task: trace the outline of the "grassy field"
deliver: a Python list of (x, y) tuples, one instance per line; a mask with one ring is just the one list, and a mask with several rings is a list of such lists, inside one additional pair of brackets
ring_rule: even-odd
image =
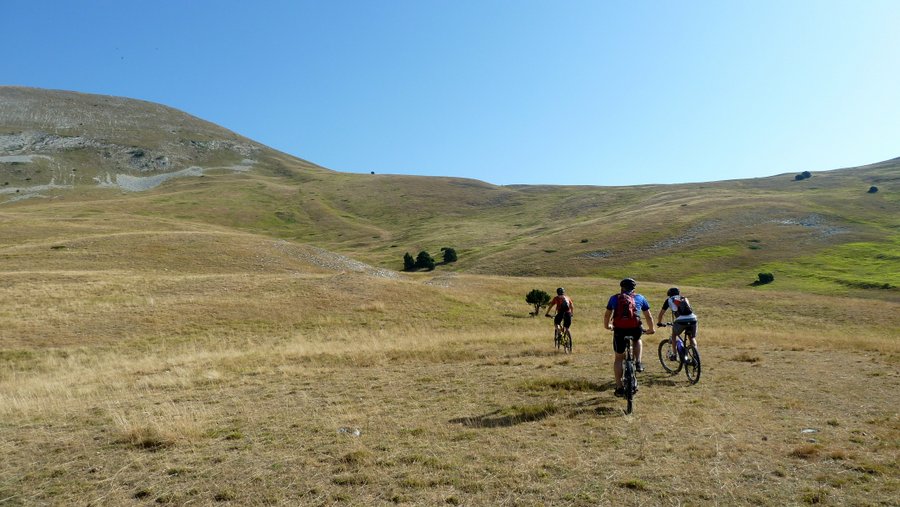
[[(610, 336), (600, 329), (603, 302), (616, 286), (615, 280), (574, 278), (561, 280), (457, 275), (416, 275), (393, 279), (352, 272), (233, 269), (210, 272), (184, 260), (180, 270), (58, 270), (5, 272), (1, 282), (7, 304), (0, 315), (0, 440), (4, 457), (0, 470), (0, 505), (144, 504), (329, 505), (425, 504), (476, 505), (758, 505), (786, 504), (891, 505), (897, 500), (900, 385), (897, 304), (834, 297), (685, 286), (702, 318), (703, 377), (698, 385), (664, 374), (654, 355), (660, 336), (649, 336), (635, 415), (623, 416), (623, 402), (612, 395)], [(528, 318), (523, 294), (536, 287), (548, 290), (563, 282), (576, 301), (575, 353), (569, 357), (553, 350), (549, 320)], [(641, 289), (657, 306), (667, 286), (643, 283)]]

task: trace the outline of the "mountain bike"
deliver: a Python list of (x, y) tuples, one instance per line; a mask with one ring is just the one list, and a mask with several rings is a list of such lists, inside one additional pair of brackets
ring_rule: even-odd
[(627, 404), (625, 414), (631, 414), (633, 410), (633, 404), (634, 396), (638, 390), (636, 371), (635, 358), (633, 348), (634, 337), (629, 336), (622, 337), (627, 341), (627, 345), (623, 362), (623, 375), (622, 380), (624, 391), (624, 395)]
[[(565, 353), (572, 353), (573, 343), (572, 337), (570, 331), (564, 328), (563, 324), (561, 322), (559, 325), (555, 325), (554, 336), (554, 346), (558, 349), (563, 348)], [(555, 317), (549, 316), (547, 318), (553, 318)]]
[[(659, 323), (658, 327), (673, 327), (673, 336), (662, 340), (659, 345), (658, 354), (660, 362), (665, 371), (672, 375), (678, 374), (683, 368), (690, 384), (695, 384), (699, 381), (701, 372), (701, 360), (696, 344), (696, 337), (689, 333), (674, 334), (674, 328), (672, 323)], [(681, 334), (686, 335), (686, 340), (682, 339)], [(675, 341), (675, 348), (672, 347), (672, 341)]]

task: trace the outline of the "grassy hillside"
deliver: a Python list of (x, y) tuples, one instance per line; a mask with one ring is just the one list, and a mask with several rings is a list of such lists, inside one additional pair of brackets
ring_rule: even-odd
[[(459, 262), (440, 270), (488, 274), (621, 277), (627, 275), (663, 282), (738, 287), (752, 283), (760, 271), (774, 271), (777, 286), (815, 292), (847, 293), (889, 299), (898, 298), (898, 248), (900, 159), (865, 167), (812, 173), (811, 178), (796, 182), (792, 175), (699, 184), (614, 187), (497, 186), (465, 179), (336, 173), (269, 149), (226, 130), (163, 106), (132, 100), (62, 92), (0, 87), (0, 133), (7, 133), (0, 144), (0, 209), (16, 222), (37, 225), (59, 216), (118, 216), (124, 232), (151, 218), (193, 229), (209, 226), (266, 235), (296, 243), (316, 245), (383, 268), (400, 268), (403, 254), (426, 250), (438, 257), (441, 246), (456, 248)], [(880, 192), (866, 193), (875, 184)]]
[[(893, 505), (898, 487), (900, 320), (897, 186), (900, 161), (818, 173), (800, 182), (791, 175), (703, 184), (607, 187), (496, 186), (464, 179), (337, 173), (268, 148), (169, 108), (126, 99), (0, 87), (0, 451), (0, 505), (659, 505)], [(655, 313), (668, 286), (679, 282), (699, 313), (703, 376), (697, 386), (664, 374), (654, 356), (661, 335), (648, 336), (636, 413), (626, 418), (612, 392), (610, 334), (600, 328), (605, 301), (624, 275), (636, 276)], [(555, 352), (548, 319), (528, 318), (527, 291), (565, 286), (575, 301), (575, 355)], [(403, 253), (454, 247), (461, 258), (432, 272), (398, 273)], [(774, 272), (775, 284), (750, 286), (759, 271)]]

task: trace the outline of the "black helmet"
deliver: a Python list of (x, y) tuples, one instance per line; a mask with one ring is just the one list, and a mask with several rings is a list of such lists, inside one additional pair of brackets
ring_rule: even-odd
[(557, 295), (562, 295), (565, 293), (565, 289), (561, 287), (559, 288), (557, 288), (556, 291)]
[(668, 297), (677, 296), (675, 295), (680, 295), (680, 291), (677, 287), (673, 287), (669, 289), (668, 288), (667, 295)]
[(620, 283), (620, 287), (625, 290), (630, 291), (636, 288), (637, 284), (637, 283), (634, 279), (630, 278), (624, 278)]

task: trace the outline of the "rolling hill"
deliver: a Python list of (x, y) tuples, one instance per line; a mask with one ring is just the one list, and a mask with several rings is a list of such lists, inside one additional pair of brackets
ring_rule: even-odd
[[(895, 505), (898, 488), (900, 277), (898, 182), (900, 159), (862, 167), (745, 180), (631, 187), (496, 186), (468, 179), (339, 173), (290, 156), (178, 111), (141, 101), (66, 92), (0, 87), (0, 450), (0, 505), (137, 505)], [(603, 299), (624, 275), (637, 276), (655, 311), (671, 282), (683, 285), (699, 315), (703, 378), (695, 385), (664, 372), (655, 358), (662, 335), (647, 336), (636, 411), (626, 417), (615, 395), (609, 332), (602, 328)], [(576, 302), (573, 354), (553, 349), (550, 320), (529, 318), (523, 296), (537, 286), (550, 291), (563, 283)], [(443, 246), (456, 248), (460, 260), (430, 272), (400, 273), (403, 253), (426, 249), (436, 255)], [(761, 271), (775, 273), (774, 284), (751, 286)]]
[[(164, 106), (131, 99), (15, 87), (0, 88), (0, 255), (27, 263), (42, 256), (64, 253), (88, 263), (93, 253), (83, 245), (85, 235), (118, 243), (123, 250), (138, 252), (146, 248), (146, 234), (159, 233), (159, 244), (168, 244), (171, 233), (230, 232), (322, 248), (383, 269), (401, 269), (403, 253), (427, 250), (437, 257), (441, 247), (454, 247), (460, 260), (439, 270), (489, 275), (635, 277), (661, 282), (723, 287), (747, 287), (760, 271), (775, 273), (775, 288), (897, 299), (900, 295), (900, 159), (854, 168), (812, 172), (809, 179), (796, 180), (793, 173), (761, 178), (692, 184), (621, 187), (494, 185), (470, 179), (339, 173), (274, 150), (218, 126)], [(231, 247), (227, 244), (195, 246), (198, 257), (216, 257)]]

